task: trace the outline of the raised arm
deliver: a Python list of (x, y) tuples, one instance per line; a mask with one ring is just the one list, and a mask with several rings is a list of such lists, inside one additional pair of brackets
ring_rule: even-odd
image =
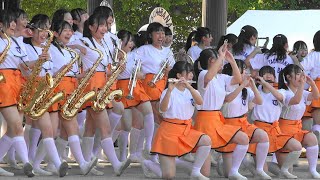
[(284, 98), (282, 94), (267, 82), (261, 77), (259, 76), (257, 76), (257, 82), (266, 88), (270, 90), (270, 91), (276, 99), (282, 103), (284, 103), (283, 100), (284, 102)]

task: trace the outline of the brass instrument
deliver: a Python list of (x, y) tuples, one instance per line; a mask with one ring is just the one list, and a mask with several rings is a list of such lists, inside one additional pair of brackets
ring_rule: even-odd
[(119, 49), (118, 49), (123, 55), (123, 56), (119, 61), (119, 63), (117, 67), (113, 72), (113, 73), (102, 89), (100, 89), (97, 93), (96, 99), (93, 103), (92, 109), (97, 112), (100, 111), (101, 111), (106, 108), (107, 104), (109, 104), (114, 98), (123, 96), (121, 95), (124, 93), (120, 90), (111, 91), (111, 88), (114, 83), (119, 75), (122, 71), (121, 67), (125, 65), (127, 60), (127, 56), (125, 52), (123, 50)]
[(69, 72), (73, 65), (75, 63), (79, 61), (79, 54), (75, 51), (70, 48), (66, 47), (64, 48), (71, 53), (75, 54), (75, 57), (55, 76), (51, 87), (46, 83), (47, 82), (42, 81), (39, 83), (37, 91), (33, 97), (28, 108), (26, 108), (24, 112), (31, 118), (35, 120), (40, 118), (47, 110), (47, 109), (55, 103), (63, 99), (64, 99), (64, 94), (63, 92), (59, 92), (55, 94), (54, 95), (54, 90), (56, 89), (63, 78), (67, 72)]
[[(51, 75), (48, 73), (46, 73), (45, 77), (38, 80), (38, 77), (42, 69), (43, 64), (49, 60), (47, 59), (38, 59), (35, 64), (30, 75), (31, 76), (28, 76), (26, 84), (23, 86), (18, 104), (18, 108), (20, 111), (24, 111), (30, 104), (29, 103), (30, 101), (33, 97), (35, 91), (38, 89), (34, 87), (39, 83), (36, 82), (45, 81), (49, 87), (51, 87), (53, 82)], [(54, 37), (52, 32), (49, 30), (43, 30), (49, 33), (49, 37), (47, 41), (47, 42), (42, 51), (42, 53), (46, 53), (49, 49)], [(40, 31), (42, 31), (42, 29), (38, 28), (36, 28)]]
[(138, 59), (136, 62), (136, 64), (134, 69), (130, 77), (129, 85), (128, 86), (129, 90), (129, 94), (125, 97), (130, 100), (134, 99), (133, 95), (133, 91), (136, 86), (137, 80), (137, 75), (140, 71), (141, 67), (141, 59)]
[[(8, 42), (8, 43), (2, 53), (0, 57), (0, 64), (4, 62), (6, 58), (8, 52), (11, 46), (11, 40), (9, 36), (8, 38), (8, 36), (2, 29), (1, 32), (7, 40)], [(0, 82), (4, 81), (5, 79), (5, 77), (3, 76), (4, 75), (0, 73)]]
[[(174, 78), (169, 78), (168, 81), (168, 83), (176, 83), (181, 82), (181, 80)], [(196, 83), (196, 81), (191, 80), (187, 80), (187, 82), (191, 84)]]
[(92, 77), (94, 74), (96, 69), (99, 65), (101, 62), (103, 58), (103, 54), (100, 50), (92, 48), (90, 48), (88, 44), (84, 41), (81, 40), (84, 44), (92, 50), (98, 53), (99, 55), (98, 59), (96, 61), (90, 69), (86, 74), (81, 80), (76, 90), (70, 95), (66, 101), (66, 103), (62, 106), (61, 111), (61, 115), (64, 119), (69, 120), (76, 116), (80, 108), (81, 108), (84, 103), (94, 98), (95, 98), (96, 92), (94, 91), (93, 90), (85, 94), (84, 95), (84, 91), (89, 81)]
[(153, 79), (149, 82), (148, 83), (149, 86), (151, 87), (155, 87), (156, 85), (155, 86), (156, 82), (157, 82), (163, 78), (165, 74), (165, 72), (164, 72), (166, 67), (170, 65), (169, 58), (171, 55), (170, 56), (165, 59), (167, 60), (164, 60), (161, 64), (160, 70), (159, 70), (157, 74), (154, 75)]
[(121, 52), (121, 46), (122, 42), (120, 40), (118, 44), (115, 39), (111, 38), (111, 39), (113, 43), (115, 48), (114, 53), (113, 63), (111, 65), (111, 70), (113, 71), (118, 67), (119, 63), (118, 57), (119, 49)]

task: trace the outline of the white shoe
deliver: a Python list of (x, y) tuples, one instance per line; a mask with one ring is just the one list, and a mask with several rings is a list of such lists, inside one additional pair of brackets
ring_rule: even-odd
[(139, 155), (133, 154), (132, 153), (129, 157), (129, 159), (130, 159), (132, 163), (141, 163), (143, 160), (143, 158), (138, 156)]
[(88, 162), (87, 162), (83, 165), (80, 166), (81, 173), (84, 175), (87, 175), (91, 170), (97, 163), (98, 159), (96, 158), (95, 157), (92, 161)]
[(310, 172), (312, 176), (313, 179), (320, 179), (320, 174), (316, 171), (314, 172)]
[(161, 178), (157, 176), (148, 166), (148, 160), (144, 160), (141, 164), (143, 171), (143, 172), (145, 176), (145, 177), (150, 178)]
[(280, 172), (281, 176), (281, 178), (288, 179), (297, 179), (298, 177), (292, 174), (285, 170), (281, 170)]
[(57, 170), (53, 163), (47, 163), (49, 164), (45, 167), (45, 171), (47, 171), (57, 174)]
[(52, 172), (46, 171), (40, 168), (34, 168), (34, 171), (35, 175), (42, 176), (51, 176), (54, 174)]
[(239, 173), (238, 172), (236, 173), (228, 176), (228, 179), (230, 180), (247, 180), (247, 178), (243, 176)]
[(117, 176), (121, 176), (121, 175), (128, 166), (130, 165), (131, 161), (132, 160), (128, 159), (125, 161), (121, 162), (121, 164), (119, 168), (114, 170)]
[(103, 172), (98, 170), (94, 167), (93, 167), (90, 172), (90, 174), (97, 176), (102, 176), (105, 174)]
[(267, 174), (263, 171), (256, 171), (255, 178), (255, 179), (266, 180), (271, 180), (272, 178)]
[(8, 156), (5, 156), (3, 159), (3, 161), (10, 165), (10, 167), (11, 167), (17, 170), (22, 170), (23, 168), (24, 167), (18, 166), (18, 165), (16, 161), (14, 160), (15, 161), (11, 160)]
[(7, 171), (2, 168), (0, 168), (0, 176), (5, 176), (10, 177), (14, 176), (14, 173), (10, 172)]
[(196, 175), (192, 175), (191, 174), (190, 179), (195, 180), (207, 180), (211, 179), (205, 176), (200, 173)]
[(64, 161), (63, 161), (60, 166), (59, 168), (58, 175), (59, 173), (59, 177), (63, 177), (67, 175), (68, 169), (68, 163)]
[(33, 167), (29, 162), (25, 164), (24, 165), (23, 170), (25, 175), (29, 177), (33, 177), (35, 175), (33, 171)]

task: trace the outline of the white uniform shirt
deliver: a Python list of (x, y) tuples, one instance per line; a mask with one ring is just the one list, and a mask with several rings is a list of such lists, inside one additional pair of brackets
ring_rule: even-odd
[[(255, 105), (253, 110), (252, 117), (253, 120), (256, 120), (269, 123), (272, 123), (279, 120), (283, 105), (282, 103), (275, 98), (271, 92), (267, 93), (264, 93), (262, 90), (262, 86), (259, 86), (258, 89), (261, 95), (263, 102), (261, 105)], [(284, 100), (285, 102), (285, 93), (281, 90), (277, 90), (283, 95)]]
[(103, 39), (104, 43), (105, 45), (106, 43), (106, 51), (108, 54), (108, 59), (109, 63), (112, 63), (113, 62), (113, 58), (115, 58), (115, 50), (117, 45), (120, 49), (121, 48), (120, 46), (118, 37), (114, 34), (110, 32), (109, 32), (105, 34)]
[[(191, 119), (194, 112), (195, 105), (194, 100), (192, 96), (190, 90), (186, 89), (183, 91), (181, 91), (176, 88), (174, 88), (171, 93), (167, 111), (162, 114), (164, 118), (172, 119), (187, 120)], [(162, 93), (160, 100), (160, 104), (161, 103), (167, 91), (167, 89), (165, 89)]]
[(195, 61), (200, 57), (200, 52), (201, 54), (202, 50), (199, 46), (195, 45), (195, 46), (190, 47), (187, 53), (189, 55), (190, 55), (194, 62)]
[(316, 79), (320, 77), (320, 52), (312, 51), (314, 52), (311, 52), (305, 57), (301, 63), (305, 71), (310, 72), (310, 74), (311, 78), (315, 80)]
[(274, 68), (276, 77), (275, 76), (275, 81), (278, 82), (278, 79), (280, 71), (290, 64), (294, 64), (294, 63), (291, 57), (287, 55), (285, 59), (277, 61), (277, 56), (275, 55), (271, 55), (269, 58), (267, 54), (257, 54), (255, 57), (250, 60), (250, 63), (252, 67), (254, 70), (258, 70), (262, 68), (264, 66), (270, 66)]
[[(241, 116), (246, 114), (247, 113), (249, 108), (248, 107), (249, 102), (250, 102), (254, 99), (254, 95), (253, 91), (249, 88), (245, 88), (247, 89), (247, 95), (246, 99), (243, 100), (242, 97), (242, 91), (238, 94), (236, 98), (232, 101), (223, 105), (222, 110), (221, 110), (225, 118), (232, 118)], [(239, 85), (235, 85), (231, 86), (227, 86), (227, 88), (228, 94), (232, 93)]]
[(96, 48), (100, 50), (103, 54), (103, 58), (102, 60), (96, 69), (96, 71), (101, 72), (107, 72), (107, 67), (109, 63), (108, 59), (108, 55), (106, 45), (102, 40), (102, 45), (100, 45), (93, 37), (92, 40), (94, 42), (94, 46), (93, 44), (89, 38), (85, 37), (81, 39), (86, 42), (89, 46), (88, 48), (86, 45), (85, 45), (79, 40), (78, 40), (73, 43), (78, 44), (86, 48), (87, 52), (86, 55), (84, 55), (80, 53), (82, 60), (83, 66), (83, 70), (86, 71), (92, 67), (93, 65), (97, 60), (99, 56), (98, 52), (97, 52), (93, 50), (89, 48), (91, 48), (95, 49)]
[[(27, 54), (29, 58), (29, 61), (35, 61), (39, 59), (39, 55), (43, 54), (42, 53), (43, 48), (35, 46), (33, 46), (29, 44), (25, 44)], [(42, 77), (45, 76), (46, 73), (50, 73), (52, 75), (53, 64), (51, 59), (48, 59), (42, 66), (42, 69), (39, 75), (40, 76)], [(32, 71), (28, 72), (31, 73), (31, 72)], [(50, 57), (51, 58), (51, 54)]]
[(306, 107), (306, 105), (310, 105), (311, 103), (312, 102), (307, 100), (308, 96), (311, 92), (305, 91), (304, 90), (302, 98), (299, 104), (293, 105), (289, 105), (290, 100), (294, 97), (294, 94), (290, 89), (286, 90), (282, 89), (282, 90), (285, 94), (286, 98), (285, 99), (284, 105), (285, 105), (282, 109), (281, 118), (289, 120), (301, 120), (302, 116), (303, 117)]
[(70, 40), (70, 42), (72, 42), (80, 39), (84, 36), (83, 35), (81, 32), (77, 31), (75, 31)]
[(235, 54), (234, 57), (236, 59), (242, 60), (244, 61), (254, 50), (255, 48), (256, 47), (248, 44), (244, 44), (244, 48), (242, 52), (238, 54)]
[(226, 90), (227, 85), (231, 85), (232, 76), (230, 76), (223, 74), (218, 74), (208, 83), (206, 87), (204, 87), (204, 78), (208, 70), (202, 70), (199, 75), (198, 80), (197, 87), (198, 85), (198, 90), (200, 93), (203, 99), (203, 104), (199, 106), (198, 105), (198, 110), (220, 110), (224, 102), (225, 97), (227, 93)]
[[(55, 74), (60, 70), (62, 66), (69, 64), (71, 60), (76, 56), (63, 48), (62, 47), (61, 51), (55, 46), (52, 43), (48, 51), (50, 52), (53, 63), (53, 66), (52, 73)], [(67, 76), (74, 76), (78, 74), (79, 74), (79, 69), (76, 61), (69, 72), (64, 75)]]
[(119, 74), (118, 79), (130, 79), (130, 77), (134, 70), (136, 66), (136, 62), (138, 59), (135, 51), (132, 51), (127, 54), (127, 62), (125, 66), (126, 66), (124, 71), (123, 71)]
[(168, 48), (162, 48), (161, 50), (154, 47), (154, 46), (150, 44), (148, 45), (144, 45), (137, 49), (136, 51), (138, 55), (138, 59), (139, 57), (141, 59), (142, 67), (141, 69), (144, 74), (149, 74), (149, 73), (153, 74), (157, 74), (159, 71), (161, 67), (163, 62), (168, 58), (169, 59), (169, 63), (171, 67), (174, 65), (175, 61), (173, 56), (173, 52)]
[[(26, 51), (25, 45), (23, 42), (23, 37), (17, 37), (19, 38), (11, 37), (11, 45), (9, 50), (6, 56), (6, 58), (2, 64), (0, 64), (0, 69), (19, 69), (19, 65), (24, 62), (28, 61), (28, 57)], [(9, 42), (5, 39), (1, 39), (0, 42), (1, 52), (4, 50), (8, 43)]]

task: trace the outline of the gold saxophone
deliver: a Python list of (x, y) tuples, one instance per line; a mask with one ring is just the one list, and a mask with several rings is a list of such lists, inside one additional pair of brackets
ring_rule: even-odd
[(85, 102), (86, 102), (94, 98), (96, 94), (95, 90), (94, 92), (93, 90), (85, 94), (84, 95), (84, 91), (89, 81), (92, 77), (94, 74), (96, 69), (101, 62), (103, 58), (103, 54), (100, 50), (92, 48), (90, 48), (88, 44), (84, 41), (82, 41), (84, 44), (92, 50), (97, 52), (99, 55), (98, 59), (96, 61), (90, 69), (82, 79), (77, 88), (68, 98), (66, 101), (66, 103), (62, 106), (61, 111), (61, 115), (64, 119), (69, 120), (76, 116), (79, 110)]
[(30, 103), (31, 105), (26, 109), (25, 110), (25, 114), (26, 114), (31, 118), (35, 120), (40, 118), (48, 109), (51, 106), (55, 103), (63, 99), (64, 98), (64, 94), (63, 92), (59, 92), (55, 94), (54, 95), (54, 91), (61, 81), (67, 72), (69, 72), (72, 67), (72, 65), (78, 61), (79, 59), (79, 54), (75, 51), (70, 48), (66, 47), (64, 48), (71, 53), (75, 54), (75, 57), (55, 76), (51, 87), (46, 83), (47, 82), (42, 81), (39, 83), (37, 91), (33, 97)]
[[(29, 104), (34, 94), (37, 90), (38, 89), (34, 87), (38, 84), (38, 82), (44, 81), (50, 86), (52, 86), (52, 78), (50, 74), (46, 73), (45, 77), (44, 77), (39, 80), (38, 80), (40, 72), (41, 72), (43, 64), (49, 60), (45, 59), (41, 59), (39, 58), (36, 62), (34, 66), (30, 75), (31, 76), (28, 76), (26, 84), (23, 86), (18, 104), (18, 108), (20, 111), (24, 111), (31, 104)], [(49, 35), (49, 40), (48, 38), (47, 42), (42, 51), (42, 53), (46, 53), (49, 49), (54, 37), (52, 32), (49, 30), (44, 30), (47, 31)], [(36, 28), (41, 31), (43, 29)]]
[(113, 72), (109, 79), (101, 90), (98, 91), (96, 97), (95, 101), (93, 101), (93, 104), (92, 109), (97, 112), (97, 111), (101, 111), (106, 108), (107, 104), (108, 104), (116, 97), (122, 96), (123, 92), (120, 90), (111, 91), (111, 88), (117, 78), (122, 71), (121, 67), (125, 65), (127, 60), (127, 56), (125, 52), (123, 50), (119, 49), (118, 49), (123, 55), (123, 57), (119, 60), (117, 68)]
[[(4, 62), (6, 58), (8, 52), (11, 46), (11, 41), (10, 37), (8, 37), (6, 33), (2, 30), (1, 31), (1, 32), (7, 40), (8, 42), (8, 43), (5, 48), (0, 57), (0, 64)], [(5, 76), (4, 78), (3, 74), (0, 73), (0, 82), (4, 81), (5, 80)]]

